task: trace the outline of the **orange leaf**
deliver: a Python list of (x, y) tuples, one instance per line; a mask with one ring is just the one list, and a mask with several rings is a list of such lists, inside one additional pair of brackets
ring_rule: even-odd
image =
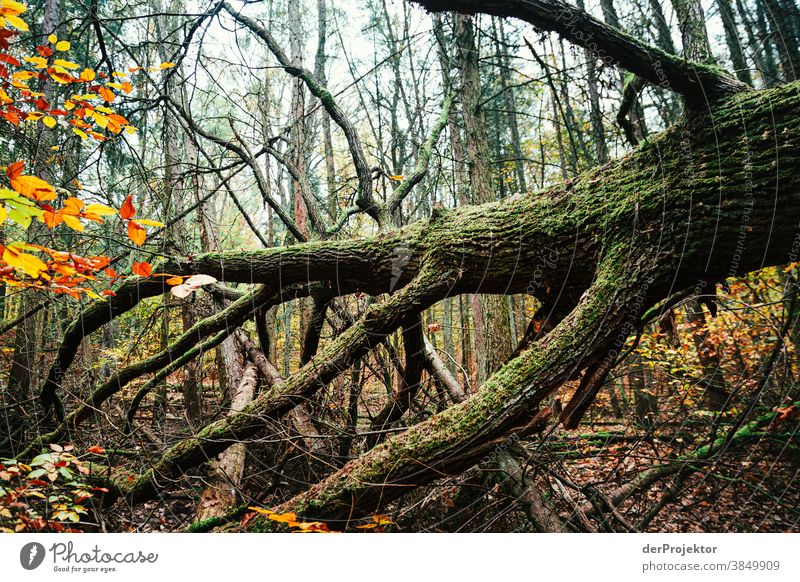
[(281, 514), (274, 513), (268, 516), (268, 518), (277, 522), (288, 523), (295, 522), (297, 518), (296, 514), (292, 512)]
[(102, 447), (97, 445), (93, 446), (91, 446), (87, 448), (87, 452), (97, 454), (103, 454), (107, 451)]
[(38, 202), (56, 199), (57, 196), (54, 187), (40, 178), (28, 175), (19, 175), (11, 179), (11, 185), (14, 190), (21, 194)]
[(144, 277), (149, 277), (152, 273), (152, 266), (147, 262), (134, 262), (132, 269), (133, 274)]
[(107, 102), (113, 102), (115, 98), (115, 93), (106, 87), (100, 87), (98, 92), (103, 99)]
[(25, 165), (25, 161), (16, 161), (9, 165), (6, 172), (9, 179), (12, 180), (21, 175)]
[(167, 285), (173, 286), (175, 285), (179, 285), (183, 282), (183, 278), (179, 276), (177, 276), (169, 278), (165, 281)]
[(144, 227), (143, 227), (134, 220), (130, 220), (128, 223), (127, 233), (130, 240), (137, 245), (140, 246), (145, 242), (146, 238), (146, 231)]
[(119, 211), (120, 218), (127, 220), (134, 218), (136, 211), (133, 205), (132, 200), (132, 196), (128, 195), (122, 205)]

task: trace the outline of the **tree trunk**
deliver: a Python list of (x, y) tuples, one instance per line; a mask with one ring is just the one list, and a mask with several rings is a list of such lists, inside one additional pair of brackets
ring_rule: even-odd
[[(212, 463), (212, 472), (208, 480), (208, 485), (201, 495), (196, 514), (197, 520), (223, 516), (236, 506), (238, 488), (244, 473), (246, 457), (246, 443), (235, 443), (220, 455), (219, 459)], [(244, 368), (240, 381), (233, 394), (230, 409), (230, 414), (239, 412), (253, 400), (257, 384), (257, 370), (254, 364), (248, 363)]]
[[(535, 293), (546, 299), (547, 288), (561, 291), (559, 302), (576, 307), (551, 332), (502, 368), (471, 398), (397, 435), (288, 505), (309, 514), (333, 519), (354, 510), (370, 512), (406, 490), (402, 483), (423, 483), (474, 462), (498, 438), (525, 422), (543, 399), (592, 361), (619, 350), (645, 310), (675, 289), (691, 287), (700, 279), (712, 281), (787, 260), (800, 212), (800, 177), (790, 171), (775, 173), (773, 160), (781, 160), (780, 167), (791, 167), (800, 143), (800, 98), (796, 84), (760, 92), (745, 92), (719, 102), (710, 112), (714, 120), (695, 115), (624, 158), (555, 189), (516, 199), (436, 214), (430, 223), (412, 226), (374, 240), (309, 243), (287, 255), (277, 250), (194, 257), (191, 268), (222, 277), (222, 267), (228, 280), (272, 281), (279, 266), (283, 280), (330, 277), (374, 295), (390, 287), (394, 249), (404, 239), (413, 255), (403, 273), (410, 278), (384, 303), (372, 305), (366, 315), (283, 383), (280, 391), (261, 396), (242, 413), (217, 422), (165, 453), (160, 462), (127, 488), (136, 499), (153, 494), (152, 475), (172, 474), (226, 448), (232, 434), (243, 440), (261, 432), (264, 418), (276, 418), (289, 412), (298, 398), (313, 394), (406, 320), (448, 294), (468, 293), (477, 289), (509, 294), (525, 290), (534, 276), (548, 283)], [(510, 233), (499, 239), (487, 264), (485, 243), (488, 232)], [(541, 248), (551, 248), (558, 261), (541, 268)], [(169, 264), (170, 272), (183, 271), (180, 261)], [(580, 245), (575, 245), (576, 219), (579, 226)], [(772, 213), (776, 203), (783, 212)], [(417, 251), (426, 248), (425, 260)]]

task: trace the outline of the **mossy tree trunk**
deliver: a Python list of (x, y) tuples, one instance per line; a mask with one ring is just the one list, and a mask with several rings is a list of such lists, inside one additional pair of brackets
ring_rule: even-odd
[[(453, 210), (435, 210), (431, 219), (369, 238), (343, 241), (318, 241), (257, 251), (219, 252), (162, 261), (153, 271), (177, 274), (206, 273), (228, 282), (256, 285), (217, 316), (198, 322), (193, 333), (178, 338), (165, 352), (188, 354), (204, 336), (223, 337), (255, 312), (277, 302), (322, 288), (337, 296), (358, 293), (389, 296), (373, 302), (364, 315), (293, 374), (261, 394), (241, 410), (207, 426), (192, 437), (177, 443), (137, 479), (123, 481), (118, 489), (135, 501), (157, 495), (159, 485), (237, 444), (253, 439), (355, 364), (389, 336), (445, 297), (478, 292), (495, 295), (529, 293), (549, 309), (554, 327), (504, 364), (470, 397), (382, 443), (284, 505), (280, 509), (346, 526), (349, 519), (378, 511), (410, 489), (472, 466), (490, 451), (532, 431), (544, 401), (588, 367), (594, 376), (612, 365), (630, 336), (653, 314), (673, 306), (675, 292), (788, 261), (800, 231), (800, 173), (795, 171), (800, 153), (800, 83), (755, 92), (717, 70), (698, 63), (687, 66), (681, 59), (651, 48), (555, 0), (426, 2), (427, 6), (519, 16), (581, 43), (577, 31), (594, 32), (596, 41), (641, 78), (659, 82), (652, 63), (660, 62), (660, 72), (695, 111), (669, 130), (654, 137), (623, 158), (535, 193)], [(84, 337), (143, 300), (166, 292), (163, 281), (130, 278), (106, 301), (90, 305), (67, 333), (42, 391), (52, 403)], [(160, 353), (143, 364), (122, 370), (126, 382), (144, 373), (162, 374), (172, 364)], [(88, 405), (96, 406), (119, 389), (110, 383)], [(395, 267), (398, 247), (408, 256), (400, 275)], [(61, 434), (82, 420), (78, 414)]]

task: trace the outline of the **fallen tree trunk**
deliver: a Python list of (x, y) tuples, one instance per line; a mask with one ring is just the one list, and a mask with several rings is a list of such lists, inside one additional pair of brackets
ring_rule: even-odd
[[(207, 488), (203, 491), (196, 514), (198, 520), (204, 520), (209, 518), (223, 516), (232, 510), (236, 505), (238, 488), (244, 473), (246, 457), (246, 443), (238, 443), (233, 445), (221, 454), (219, 460), (212, 463), (212, 473)], [(230, 409), (230, 413), (240, 412), (248, 404), (253, 400), (257, 384), (257, 370), (254, 364), (248, 363), (245, 367), (239, 384), (232, 398)]]
[[(379, 510), (406, 491), (409, 484), (423, 484), (468, 466), (534, 409), (565, 380), (573, 377), (586, 361), (614, 357), (634, 327), (628, 318), (633, 314), (637, 318), (654, 303), (701, 280), (715, 282), (748, 270), (788, 261), (798, 238), (800, 182), (789, 170), (797, 161), (799, 85), (795, 84), (771, 91), (739, 94), (716, 106), (702, 126), (685, 122), (620, 162), (629, 183), (616, 185), (630, 196), (626, 220), (614, 220), (602, 230), (605, 244), (595, 281), (576, 309), (549, 334), (494, 375), (475, 396), (388, 441), (283, 506), (280, 511), (294, 511), (311, 519), (325, 519), (345, 528), (351, 518)], [(587, 200), (572, 199), (571, 194), (585, 194), (592, 183), (604, 189), (611, 177), (607, 167), (576, 180), (563, 195), (572, 202), (573, 218), (585, 229), (594, 223), (584, 220)], [(611, 199), (600, 203), (612, 215), (625, 204), (610, 191), (604, 191)], [(639, 167), (647, 153), (658, 152), (659, 160)]]
[[(171, 476), (265, 430), (266, 421), (283, 415), (348, 368), (359, 357), (423, 309), (446, 296), (469, 292), (530, 294), (569, 314), (554, 330), (494, 375), (477, 395), (386, 442), (287, 505), (309, 515), (333, 520), (370, 512), (406, 491), (409, 483), (421, 484), (470, 464), (500, 438), (535, 414), (539, 402), (592, 361), (609, 357), (635, 328), (642, 312), (665, 297), (702, 281), (711, 282), (790, 259), (800, 215), (800, 177), (793, 171), (800, 149), (800, 84), (762, 91), (747, 91), (719, 101), (705, 117), (697, 115), (656, 137), (624, 158), (543, 191), (485, 205), (436, 212), (431, 220), (377, 237), (343, 242), (308, 243), (283, 249), (202, 255), (191, 260), (169, 260), (162, 270), (173, 273), (204, 272), (225, 280), (269, 285), (316, 282), (331, 286), (337, 294), (358, 291), (376, 294), (396, 290), (391, 299), (373, 306), (364, 318), (326, 347), (295, 375), (259, 397), (242, 412), (220, 420), (169, 450), (147, 474), (125, 488), (136, 500), (155, 494), (157, 475)], [(408, 259), (399, 276), (395, 270), (399, 248)]]

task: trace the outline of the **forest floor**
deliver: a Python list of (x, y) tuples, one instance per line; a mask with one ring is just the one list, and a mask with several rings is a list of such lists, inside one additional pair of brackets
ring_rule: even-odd
[[(727, 454), (719, 460), (702, 466), (686, 480), (677, 501), (669, 503), (644, 530), (651, 532), (795, 532), (800, 530), (800, 454), (764, 437), (756, 443)], [(551, 435), (551, 439), (567, 446), (556, 453), (562, 457), (559, 470), (574, 482), (595, 487), (607, 494), (635, 475), (655, 466), (660, 458), (673, 458), (675, 451), (661, 441), (645, 442), (631, 437), (619, 438), (621, 426), (583, 431), (577, 437), (566, 433)], [(165, 532), (182, 530), (194, 521), (195, 503), (203, 486), (202, 474), (198, 473), (182, 480), (181, 484), (160, 498), (133, 506), (121, 502), (105, 515), (107, 531)], [(528, 529), (523, 514), (512, 506), (514, 502), (488, 486), (473, 504), (474, 516), (457, 531), (524, 531)], [(426, 506), (432, 519), (425, 527), (424, 531), (445, 531), (447, 505), (462, 484), (456, 480), (449, 480), (432, 489), (430, 504), (440, 504), (441, 515), (434, 507)], [(636, 523), (644, 511), (656, 504), (672, 483), (669, 479), (657, 484), (644, 495), (624, 504), (620, 509), (631, 523)], [(528, 441), (524, 446), (531, 451), (540, 446)], [(401, 526), (389, 527), (388, 531), (409, 531)], [(407, 505), (422, 507), (413, 501)], [(263, 468), (260, 462), (250, 462)]]

